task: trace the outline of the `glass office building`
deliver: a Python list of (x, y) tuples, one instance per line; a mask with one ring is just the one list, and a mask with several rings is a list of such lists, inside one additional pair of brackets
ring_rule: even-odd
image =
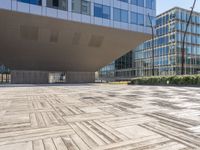
[[(183, 34), (186, 28), (186, 24), (189, 18), (190, 11), (178, 7), (172, 9), (157, 16), (156, 21), (155, 31), (154, 50), (154, 73), (156, 76), (175, 75), (181, 75), (182, 59), (182, 54), (181, 49)], [(152, 76), (152, 70), (153, 66), (152, 62), (152, 40), (149, 40), (140, 45), (135, 49), (123, 56), (118, 59), (113, 63), (114, 70), (114, 77), (117, 79), (128, 79), (136, 77), (148, 76)], [(187, 31), (186, 38), (185, 50), (184, 61), (184, 74), (196, 74), (200, 73), (200, 13), (194, 12), (189, 26)], [(100, 76), (102, 71), (104, 72), (104, 76), (109, 76), (109, 69), (106, 67), (100, 70)]]

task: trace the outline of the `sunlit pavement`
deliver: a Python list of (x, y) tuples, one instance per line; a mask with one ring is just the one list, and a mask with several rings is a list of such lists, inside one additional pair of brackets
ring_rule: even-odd
[(126, 150), (130, 149), (145, 150), (175, 150), (180, 149), (184, 150), (195, 149), (200, 149), (200, 89), (189, 87), (167, 87), (145, 86), (109, 85), (107, 84), (85, 84), (81, 85), (46, 85), (42, 86), (38, 85), (18, 85), (0, 86), (0, 150), (67, 150), (78, 149), (82, 150), (91, 149), (113, 149)]

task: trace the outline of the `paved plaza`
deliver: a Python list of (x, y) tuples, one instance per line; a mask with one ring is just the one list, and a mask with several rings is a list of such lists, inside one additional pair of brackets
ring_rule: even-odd
[(7, 87), (0, 86), (0, 150), (85, 150), (89, 149), (96, 150), (127, 150), (131, 149), (136, 150), (181, 150), (200, 149), (200, 89), (188, 87), (167, 87), (145, 86), (109, 85), (107, 84), (85, 84), (81, 85), (71, 85), (39, 86), (34, 85), (24, 86), (17, 86), (11, 85)]

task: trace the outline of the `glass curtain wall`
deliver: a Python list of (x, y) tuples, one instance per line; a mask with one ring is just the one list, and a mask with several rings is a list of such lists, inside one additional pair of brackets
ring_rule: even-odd
[[(183, 9), (175, 8), (166, 13), (163, 14), (157, 18), (156, 23), (156, 37), (154, 43), (155, 47), (154, 56), (154, 64), (155, 70), (154, 74), (162, 76), (167, 75), (181, 75), (182, 57), (182, 53), (181, 49), (183, 37), (183, 34), (186, 28), (186, 24), (189, 17), (189, 11)], [(187, 31), (186, 37), (185, 52), (184, 58), (185, 62), (184, 66), (185, 74), (200, 74), (200, 13), (193, 13), (192, 20)], [(152, 76), (152, 47), (151, 45), (152, 41), (147, 41), (136, 49), (134, 53), (134, 65), (136, 66), (135, 70), (136, 72), (136, 76)]]

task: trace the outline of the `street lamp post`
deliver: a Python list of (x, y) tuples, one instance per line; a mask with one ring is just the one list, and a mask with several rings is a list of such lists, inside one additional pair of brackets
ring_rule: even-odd
[(154, 76), (154, 69), (155, 71), (154, 66), (154, 27), (150, 16), (148, 12), (148, 17), (151, 25), (152, 33), (152, 76)]
[(194, 2), (192, 8), (190, 12), (190, 15), (186, 25), (186, 29), (184, 33), (183, 38), (181, 50), (182, 52), (181, 51), (182, 55), (182, 64), (181, 71), (181, 75), (184, 75), (184, 69), (185, 57), (184, 59), (185, 55), (185, 42), (187, 31), (188, 28), (190, 23), (191, 19), (194, 9), (196, 2), (196, 0), (194, 0)]

